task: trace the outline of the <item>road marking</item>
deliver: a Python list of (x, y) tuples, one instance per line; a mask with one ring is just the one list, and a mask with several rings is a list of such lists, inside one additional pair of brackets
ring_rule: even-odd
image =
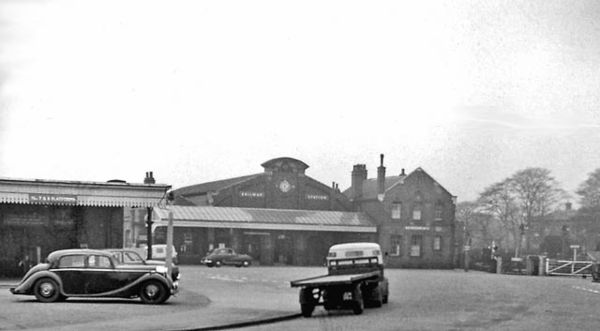
[(600, 291), (598, 290), (591, 289), (583, 287), (577, 286), (573, 286), (573, 288), (584, 291), (589, 292), (596, 294), (600, 294)]

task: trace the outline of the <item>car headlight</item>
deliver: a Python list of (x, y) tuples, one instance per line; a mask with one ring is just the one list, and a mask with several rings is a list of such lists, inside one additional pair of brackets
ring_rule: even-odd
[(168, 272), (168, 268), (166, 266), (158, 265), (160, 266), (156, 266), (156, 272), (161, 273), (166, 273)]

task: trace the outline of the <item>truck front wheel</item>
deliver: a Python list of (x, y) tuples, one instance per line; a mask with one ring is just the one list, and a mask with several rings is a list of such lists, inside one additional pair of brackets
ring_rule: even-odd
[(355, 289), (354, 294), (354, 300), (352, 310), (353, 308), (353, 313), (357, 315), (362, 314), (362, 313), (364, 309), (364, 303), (362, 293), (359, 286), (358, 285)]
[(307, 318), (311, 316), (314, 310), (315, 306), (312, 304), (301, 304), (301, 308), (302, 316)]

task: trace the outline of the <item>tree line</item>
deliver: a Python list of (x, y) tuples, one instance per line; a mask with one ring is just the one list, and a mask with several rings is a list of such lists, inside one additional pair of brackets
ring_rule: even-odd
[[(482, 247), (490, 246), (493, 241), (516, 256), (531, 252), (531, 236), (540, 234), (534, 232), (534, 225), (539, 225), (545, 220), (546, 216), (558, 210), (572, 198), (559, 184), (548, 169), (536, 167), (531, 167), (516, 172), (509, 177), (487, 187), (479, 194), (476, 200), (458, 203), (456, 211), (456, 219), (459, 226), (457, 230), (462, 230), (464, 243)], [(587, 218), (598, 219), (593, 215), (600, 216), (600, 167), (588, 175), (587, 179), (579, 185), (576, 193), (579, 197), (580, 209)]]

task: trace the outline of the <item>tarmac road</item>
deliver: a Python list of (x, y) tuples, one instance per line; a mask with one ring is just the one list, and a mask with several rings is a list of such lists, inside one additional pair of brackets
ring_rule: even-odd
[[(362, 315), (354, 315), (347, 310), (328, 313), (318, 306), (313, 318), (300, 318), (252, 327), (241, 328), (247, 330), (475, 330), (483, 329), (500, 330), (593, 330), (600, 324), (600, 283), (592, 283), (590, 279), (500, 275), (458, 270), (420, 270), (386, 269), (386, 275), (390, 281), (390, 302), (382, 308), (366, 309)], [(36, 329), (77, 330), (171, 330), (194, 329), (299, 314), (298, 289), (290, 287), (289, 281), (323, 274), (327, 270), (322, 267), (261, 267), (239, 268), (232, 267), (212, 268), (201, 266), (182, 266), (181, 293), (162, 306), (143, 305), (137, 300), (78, 300), (70, 299), (62, 303), (43, 304), (35, 301), (34, 297), (10, 295), (7, 287), (0, 286), (0, 330)]]

